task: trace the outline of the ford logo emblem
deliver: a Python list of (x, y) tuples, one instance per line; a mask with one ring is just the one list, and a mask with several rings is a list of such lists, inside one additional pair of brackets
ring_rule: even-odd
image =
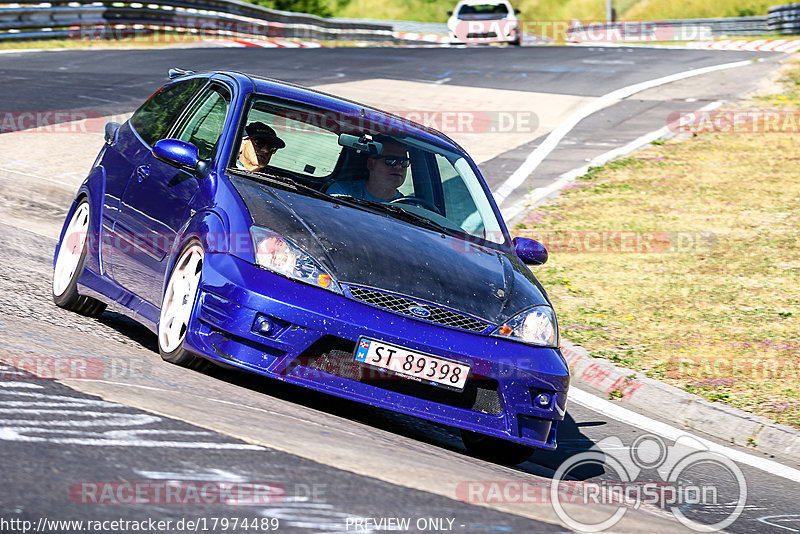
[(423, 307), (418, 306), (414, 306), (409, 308), (409, 312), (414, 315), (421, 318), (426, 318), (430, 316), (431, 312), (427, 309)]

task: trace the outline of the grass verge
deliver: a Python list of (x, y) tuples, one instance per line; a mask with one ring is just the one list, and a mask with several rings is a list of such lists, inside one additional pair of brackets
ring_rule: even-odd
[(542, 240), (551, 252), (549, 263), (534, 270), (554, 300), (563, 336), (589, 349), (593, 356), (603, 357), (712, 400), (720, 401), (800, 429), (800, 252), (798, 232), (800, 210), (800, 63), (785, 71), (782, 93), (740, 102), (733, 107), (760, 118), (759, 110), (776, 110), (781, 133), (763, 133), (742, 125), (732, 133), (715, 132), (713, 122), (697, 122), (692, 133), (665, 141), (591, 171), (552, 202), (529, 213), (514, 233)]

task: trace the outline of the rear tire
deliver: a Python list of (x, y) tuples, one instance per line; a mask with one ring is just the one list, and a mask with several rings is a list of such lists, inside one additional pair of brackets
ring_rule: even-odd
[(197, 298), (204, 256), (204, 252), (200, 243), (196, 241), (190, 241), (180, 252), (168, 280), (162, 302), (158, 330), (158, 344), (161, 357), (166, 361), (174, 364), (199, 370), (206, 369), (208, 362), (183, 348), (185, 337)]
[(534, 452), (536, 448), (462, 429), (461, 432), (462, 440), (469, 453), (473, 455), (492, 462), (510, 466), (517, 465), (529, 459)]
[(89, 232), (90, 212), (89, 203), (84, 199), (78, 205), (72, 215), (59, 245), (59, 249), (54, 268), (52, 284), (52, 293), (55, 304), (60, 307), (90, 317), (99, 317), (106, 308), (106, 304), (89, 296), (83, 296), (78, 293), (77, 283), (83, 271), (88, 249), (87, 237)]

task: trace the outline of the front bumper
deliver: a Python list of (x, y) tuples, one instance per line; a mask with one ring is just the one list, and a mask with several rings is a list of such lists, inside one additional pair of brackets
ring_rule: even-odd
[[(506, 340), (437, 325), (388, 312), (328, 291), (292, 281), (264, 270), (236, 257), (225, 254), (206, 254), (200, 292), (185, 340), (185, 348), (206, 358), (320, 391), (461, 428), (546, 449), (555, 449), (556, 423), (564, 418), (569, 375), (567, 366), (558, 349), (537, 348)], [(361, 335), (420, 352), (468, 363), (472, 368), (467, 387), (460, 393), (362, 368), (354, 360), (353, 351)], [(547, 408), (534, 407), (533, 398), (541, 392), (550, 394), (553, 400)], [(256, 330), (257, 319), (267, 317), (274, 328), (266, 335)]]

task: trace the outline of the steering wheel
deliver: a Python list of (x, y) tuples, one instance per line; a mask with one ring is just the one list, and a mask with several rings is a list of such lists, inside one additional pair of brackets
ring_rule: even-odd
[(421, 207), (425, 209), (441, 215), (441, 213), (437, 207), (433, 204), (427, 200), (419, 197), (409, 196), (411, 197), (401, 197), (390, 201), (389, 204), (406, 204), (415, 205)]

